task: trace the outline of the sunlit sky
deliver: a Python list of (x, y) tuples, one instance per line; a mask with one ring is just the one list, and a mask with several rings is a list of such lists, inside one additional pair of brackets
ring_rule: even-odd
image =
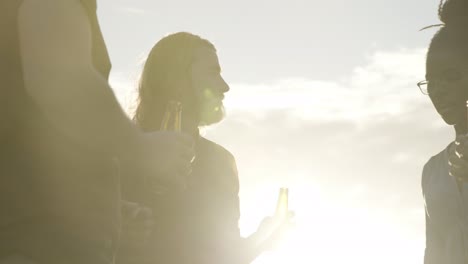
[(420, 184), (422, 165), (452, 140), (453, 131), (441, 121), (427, 98), (419, 93), (415, 83), (424, 79), (424, 63), (426, 48), (435, 28), (419, 32), (422, 27), (437, 23), (437, 0), (376, 0), (328, 1), (300, 0), (278, 1), (241, 0), (231, 1), (201, 0), (197, 1), (111, 0), (98, 0), (100, 21), (113, 64), (111, 83), (125, 108), (130, 107), (142, 61), (154, 43), (168, 33), (186, 31), (201, 35), (214, 43), (217, 48), (224, 76), (232, 88), (226, 96), (227, 119), (220, 124), (206, 130), (206, 136), (230, 150), (236, 157), (241, 185), (241, 228), (244, 235), (251, 233), (264, 216), (273, 212), (279, 187), (290, 186), (290, 207), (296, 211), (297, 227), (283, 249), (263, 255), (255, 263), (273, 264), (280, 263), (422, 263), (424, 244), (424, 212)]

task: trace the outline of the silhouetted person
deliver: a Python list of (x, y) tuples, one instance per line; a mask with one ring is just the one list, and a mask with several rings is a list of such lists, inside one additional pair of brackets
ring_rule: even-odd
[(144, 131), (154, 131), (159, 129), (167, 103), (171, 100), (181, 101), (183, 106), (182, 129), (196, 138), (195, 147), (196, 156), (188, 182), (187, 190), (180, 192), (167, 192), (160, 195), (155, 195), (131, 177), (124, 177), (130, 181), (122, 183), (126, 198), (149, 206), (153, 211), (156, 227), (153, 231), (151, 240), (144, 245), (134, 240), (134, 245), (121, 241), (128, 246), (122, 248), (116, 263), (212, 264), (227, 263), (240, 264), (249, 263), (261, 253), (280, 231), (276, 230), (263, 244), (258, 243), (258, 236), (273, 228), (272, 219), (267, 218), (256, 233), (248, 238), (241, 238), (238, 223), (240, 215), (239, 206), (239, 184), (237, 170), (233, 155), (221, 146), (200, 136), (199, 127), (214, 124), (222, 120), (224, 116), (223, 98), (229, 87), (222, 77), (215, 47), (208, 41), (190, 33), (181, 32), (165, 37), (154, 46), (147, 59), (140, 82), (139, 91), (139, 100), (134, 119)]
[[(430, 159), (424, 167), (422, 179), (422, 185), (426, 208), (426, 239), (425, 264), (468, 264), (468, 189), (464, 181), (468, 180), (468, 154), (468, 148), (464, 146), (457, 147), (453, 141), (441, 152)], [(450, 0), (441, 5), (438, 15), (444, 24), (435, 35), (431, 41), (427, 55), (426, 68), (427, 92), (436, 110), (447, 124), (454, 126), (457, 137), (466, 146), (466, 136), (460, 137), (467, 132), (467, 117), (466, 102), (468, 95), (468, 1), (460, 0)], [(465, 155), (462, 159), (458, 158), (456, 153), (457, 149)], [(424, 86), (421, 91), (426, 92)]]
[(64, 264), (68, 263), (107, 264), (113, 263), (120, 230), (120, 181), (116, 171), (114, 160), (119, 158), (121, 167), (130, 166), (139, 169), (139, 175), (149, 183), (156, 181), (174, 185), (183, 185), (184, 176), (189, 171), (181, 171), (181, 167), (189, 167), (191, 156), (191, 141), (189, 137), (173, 133), (144, 134), (126, 117), (116, 100), (107, 82), (111, 65), (97, 20), (95, 0), (1, 0), (0, 5), (0, 99), (1, 103), (0, 142), (0, 263), (25, 263)]

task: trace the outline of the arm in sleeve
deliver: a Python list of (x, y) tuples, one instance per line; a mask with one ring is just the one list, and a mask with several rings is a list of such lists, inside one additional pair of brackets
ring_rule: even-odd
[(126, 116), (116, 99), (105, 78), (100, 75), (94, 67), (92, 61), (92, 49), (91, 26), (84, 8), (78, 0), (24, 0), (19, 10), (18, 21), (18, 30), (24, 79), (26, 90), (33, 100), (51, 123), (63, 133), (78, 142), (100, 150), (114, 152), (118, 155), (132, 150), (139, 138), (139, 131)]
[(423, 193), (422, 194), (424, 198), (425, 204), (425, 211), (426, 245), (424, 257), (424, 264), (437, 264), (442, 263), (440, 260), (442, 251), (443, 253), (443, 247), (444, 243), (436, 224), (431, 217), (431, 214), (438, 213), (431, 211), (428, 207), (428, 203), (430, 203), (429, 197), (427, 197), (427, 193), (431, 186), (431, 175), (435, 170), (434, 165), (435, 163), (434, 158), (431, 158), (424, 166), (422, 174), (422, 178), (421, 185)]

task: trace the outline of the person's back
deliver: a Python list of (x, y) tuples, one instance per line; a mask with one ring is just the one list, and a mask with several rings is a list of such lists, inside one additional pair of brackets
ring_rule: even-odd
[[(119, 223), (119, 185), (110, 153), (105, 153), (74, 141), (51, 124), (27, 93), (24, 84), (18, 30), (18, 14), (23, 1), (3, 0), (0, 5), (0, 32), (2, 39), (0, 46), (1, 59), (0, 64), (2, 110), (0, 169), (0, 244), (1, 255), (16, 253), (23, 254), (37, 260), (42, 260), (46, 263), (72, 263), (79, 260), (84, 263), (97, 263), (98, 258), (100, 263), (111, 263), (118, 233)], [(92, 26), (93, 54), (94, 67), (105, 79), (109, 75), (110, 64), (96, 18), (96, 0), (82, 0), (81, 2)], [(74, 261), (69, 256), (75, 256)]]
[[(6, 177), (13, 172), (12, 164), (8, 160), (13, 160), (15, 145), (13, 141), (18, 125), (15, 121), (18, 120), (19, 110), (24, 111), (20, 106), (26, 97), (23, 89), (20, 58), (17, 31), (17, 12), (21, 2), (19, 1), (2, 1), (0, 4), (1, 19), (0, 28), (0, 32), (2, 40), (0, 43), (0, 81), (1, 92), (0, 99), (0, 142), (1, 146), (0, 151), (1, 173), (2, 184), (0, 184), (2, 198), (0, 201), (2, 210), (0, 220), (1, 225), (11, 223), (15, 215), (10, 213), (14, 210), (12, 201), (8, 199), (8, 190), (3, 182), (7, 180), (21, 180), (14, 177)], [(20, 201), (16, 201), (19, 208), (23, 203)]]

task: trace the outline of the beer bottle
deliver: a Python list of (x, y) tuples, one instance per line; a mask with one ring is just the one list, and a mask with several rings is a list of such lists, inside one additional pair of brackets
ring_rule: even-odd
[(287, 215), (289, 210), (288, 207), (288, 188), (280, 188), (277, 204), (276, 208), (275, 215), (281, 217), (279, 218), (284, 219)]
[(259, 233), (258, 231), (255, 238), (255, 244), (260, 247), (266, 247), (270, 248), (271, 247), (275, 248), (279, 245), (279, 241), (270, 241), (269, 239), (274, 232), (278, 230), (278, 229), (284, 222), (287, 219), (289, 211), (288, 204), (288, 188), (280, 188), (275, 212), (271, 224), (264, 229), (259, 229)]
[(181, 132), (182, 128), (181, 129), (182, 115), (182, 104), (178, 101), (172, 100), (168, 102), (161, 124), (160, 129), (160, 130), (165, 131), (170, 131)]

